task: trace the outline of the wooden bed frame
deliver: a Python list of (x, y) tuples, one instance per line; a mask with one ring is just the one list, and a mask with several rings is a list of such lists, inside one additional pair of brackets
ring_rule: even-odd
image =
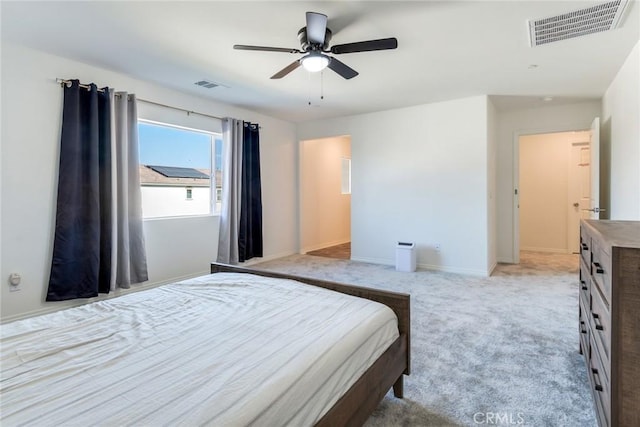
[(394, 311), (398, 319), (399, 338), (393, 343), (319, 421), (316, 426), (326, 427), (345, 426), (362, 426), (381, 401), (389, 389), (393, 387), (394, 395), (399, 398), (403, 398), (403, 375), (409, 375), (410, 371), (410, 298), (408, 294), (397, 293), (349, 285), (269, 271), (240, 267), (217, 263), (211, 263), (211, 273), (228, 272), (248, 273), (268, 277), (294, 280), (307, 284), (378, 302), (388, 306)]

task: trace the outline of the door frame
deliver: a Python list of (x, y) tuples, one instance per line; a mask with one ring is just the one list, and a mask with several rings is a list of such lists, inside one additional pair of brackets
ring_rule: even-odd
[(520, 137), (524, 136), (554, 133), (590, 131), (589, 127), (585, 128), (577, 126), (560, 126), (556, 127), (548, 127), (518, 130), (513, 132), (512, 148), (513, 154), (512, 163), (513, 161), (513, 171), (512, 180), (513, 186), (511, 190), (512, 204), (512, 261), (515, 265), (520, 263), (520, 238), (519, 191), (519, 170), (520, 154), (519, 145)]
[[(305, 155), (305, 142), (310, 141), (341, 138), (349, 138), (350, 151), (352, 148), (351, 134), (344, 134), (342, 135), (332, 135), (314, 138), (309, 138), (298, 140), (297, 149), (297, 214), (298, 253), (303, 254), (313, 250), (319, 249), (327, 246), (316, 247), (314, 246), (308, 247), (304, 245), (304, 223), (305, 214), (304, 203), (305, 196), (303, 190), (302, 180), (305, 175), (304, 165)], [(353, 220), (352, 211), (349, 217), (350, 226), (349, 241), (352, 241), (352, 229), (351, 225)], [(329, 244), (334, 245), (345, 243), (344, 241), (336, 241)], [(354, 154), (351, 152), (350, 160)], [(354, 184), (352, 179), (351, 184)]]
[[(590, 188), (590, 204), (589, 208), (593, 209), (590, 214), (590, 219), (600, 219), (600, 212), (604, 212), (606, 210), (600, 208), (600, 142), (600, 116), (594, 118), (590, 127), (589, 139), (590, 159), (590, 179), (591, 183)], [(594, 138), (594, 131), (596, 136)]]
[[(576, 148), (582, 149), (584, 147), (590, 148), (590, 144), (589, 140), (581, 141), (577, 140), (570, 142), (569, 147), (570, 152), (568, 158), (568, 163), (567, 167), (569, 180), (568, 184), (567, 201), (567, 208), (570, 209), (573, 207), (572, 202), (576, 202), (576, 198), (570, 197), (574, 195), (571, 187), (572, 181), (571, 176), (575, 169), (576, 165), (573, 160), (573, 150)], [(567, 243), (568, 253), (579, 253), (579, 227), (574, 228), (575, 222), (576, 221), (569, 219), (572, 218), (571, 213), (568, 213), (567, 218)], [(577, 203), (579, 204), (577, 213), (578, 215), (578, 224), (581, 217), (581, 210), (583, 207), (578, 199)], [(591, 163), (589, 160), (589, 180), (591, 185)], [(571, 233), (571, 228), (575, 229), (573, 233)], [(580, 176), (575, 178), (580, 180)], [(575, 180), (572, 184), (576, 184)], [(575, 244), (575, 251), (573, 251), (574, 247)]]

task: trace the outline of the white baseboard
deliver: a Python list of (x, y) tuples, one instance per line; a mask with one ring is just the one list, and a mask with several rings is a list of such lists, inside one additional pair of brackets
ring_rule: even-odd
[[(429, 270), (461, 274), (485, 277), (489, 276), (495, 267), (495, 263), (491, 269), (486, 271), (482, 270), (461, 268), (423, 263), (418, 263), (417, 268)], [(395, 266), (395, 260), (384, 259), (380, 258), (358, 257), (352, 257), (350, 260), (383, 265)]]
[(550, 253), (560, 253), (565, 254), (569, 253), (568, 249), (564, 248), (552, 248), (530, 247), (520, 247), (520, 250), (523, 251), (545, 252)]
[(487, 277), (492, 275), (493, 272), (497, 266), (498, 262), (496, 261), (489, 267)]

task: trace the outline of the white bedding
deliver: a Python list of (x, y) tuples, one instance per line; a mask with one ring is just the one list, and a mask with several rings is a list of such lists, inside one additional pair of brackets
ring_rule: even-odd
[(384, 351), (398, 337), (397, 318), (385, 305), (290, 281), (243, 274), (219, 273), (46, 315), (2, 325), (0, 423), (4, 427), (19, 425), (55, 426), (124, 425), (301, 426), (314, 424)]

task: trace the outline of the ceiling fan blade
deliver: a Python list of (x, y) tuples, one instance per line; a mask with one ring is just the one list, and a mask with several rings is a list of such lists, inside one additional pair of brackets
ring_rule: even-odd
[(233, 48), (237, 50), (241, 50), (264, 51), (276, 52), (295, 53), (303, 53), (299, 50), (294, 48), (285, 48), (271, 47), (263, 46), (241, 45), (234, 45)]
[(314, 12), (306, 12), (306, 25), (307, 39), (309, 43), (314, 44), (318, 44), (323, 45), (325, 41), (326, 28), (327, 24), (327, 17), (326, 15)]
[(296, 60), (272, 76), (271, 79), (279, 79), (285, 76), (296, 69), (301, 66), (301, 62), (300, 60)]
[(330, 63), (329, 61), (328, 67), (341, 76), (346, 79), (350, 79), (358, 75), (359, 73), (348, 66), (342, 62), (334, 58), (330, 58)]
[(337, 45), (332, 46), (331, 52), (335, 54), (350, 53), (370, 51), (380, 50), (397, 49), (397, 38), (387, 38), (383, 39), (373, 40)]

